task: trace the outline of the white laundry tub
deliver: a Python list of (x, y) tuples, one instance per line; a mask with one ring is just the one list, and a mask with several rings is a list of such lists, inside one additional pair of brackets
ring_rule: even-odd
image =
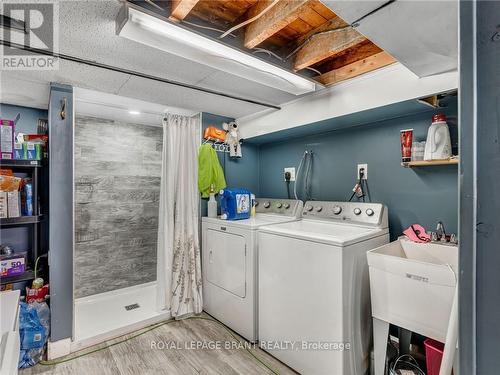
[(0, 293), (0, 375), (14, 375), (18, 374), (18, 367), (20, 348), (19, 323), (19, 303), (20, 293), (18, 289), (14, 291), (5, 291)]
[(404, 239), (396, 241), (367, 252), (370, 281), (372, 312), (373, 317), (434, 339), (444, 343), (457, 280), (458, 260), (458, 246), (430, 243), (420, 244)]

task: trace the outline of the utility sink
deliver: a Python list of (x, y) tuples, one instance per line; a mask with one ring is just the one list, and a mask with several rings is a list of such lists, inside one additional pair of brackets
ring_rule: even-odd
[(367, 252), (370, 281), (372, 312), (373, 318), (396, 325), (442, 342), (445, 341), (454, 294), (457, 283), (458, 267), (458, 246), (436, 243), (416, 243), (403, 238)]

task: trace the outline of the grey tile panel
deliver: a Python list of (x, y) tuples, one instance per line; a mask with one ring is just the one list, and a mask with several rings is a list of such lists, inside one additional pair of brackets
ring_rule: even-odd
[(162, 128), (124, 123), (91, 117), (77, 116), (75, 132), (75, 297), (77, 298), (140, 284), (156, 280), (156, 251), (161, 170)]

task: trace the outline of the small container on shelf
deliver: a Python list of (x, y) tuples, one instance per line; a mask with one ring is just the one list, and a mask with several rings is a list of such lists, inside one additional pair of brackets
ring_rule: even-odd
[(411, 156), (411, 160), (413, 161), (417, 161), (424, 160), (424, 156), (425, 146), (426, 142), (424, 141), (418, 142), (417, 140), (417, 142), (413, 142), (412, 147)]
[(20, 196), (19, 191), (9, 191), (7, 193), (8, 215), (9, 218), (14, 218), (19, 217), (21, 216), (20, 203)]
[(26, 253), (13, 253), (9, 255), (0, 255), (0, 277), (9, 277), (18, 276), (24, 274), (26, 270)]

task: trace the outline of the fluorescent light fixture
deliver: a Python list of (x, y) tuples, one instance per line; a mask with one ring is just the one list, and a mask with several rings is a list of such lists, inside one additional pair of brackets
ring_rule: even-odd
[(159, 18), (125, 5), (117, 21), (117, 34), (121, 36), (158, 49), (211, 67), (273, 88), (297, 95), (303, 94), (315, 91), (317, 83), (305, 78), (246, 53), (209, 38), (196, 33)]
[(140, 111), (134, 110), (129, 110), (129, 114), (134, 115), (140, 115), (141, 113)]

